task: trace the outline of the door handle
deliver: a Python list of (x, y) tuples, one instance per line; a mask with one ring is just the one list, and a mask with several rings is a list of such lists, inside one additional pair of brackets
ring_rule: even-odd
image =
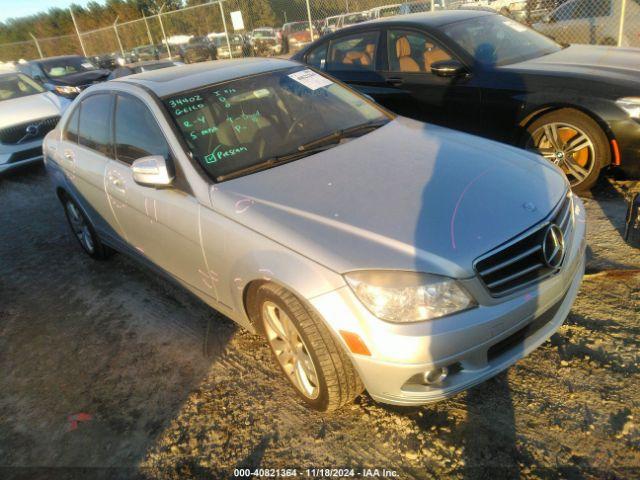
[(391, 77), (386, 79), (386, 83), (393, 86), (399, 86), (403, 84), (404, 82), (402, 78), (396, 77)]
[(65, 150), (63, 154), (64, 158), (70, 162), (74, 162), (75, 161), (75, 157), (72, 151), (70, 150)]

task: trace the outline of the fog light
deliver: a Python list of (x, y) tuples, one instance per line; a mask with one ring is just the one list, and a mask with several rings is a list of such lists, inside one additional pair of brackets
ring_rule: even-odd
[(448, 374), (448, 370), (447, 367), (437, 367), (424, 373), (423, 378), (423, 384), (430, 385), (442, 383), (446, 378)]

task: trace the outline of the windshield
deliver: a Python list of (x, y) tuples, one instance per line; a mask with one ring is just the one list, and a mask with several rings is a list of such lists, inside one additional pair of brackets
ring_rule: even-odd
[(65, 57), (67, 58), (52, 59), (40, 62), (39, 64), (47, 76), (52, 78), (61, 77), (81, 72), (96, 70), (97, 69), (86, 57)]
[(479, 63), (486, 66), (500, 66), (519, 62), (538, 57), (559, 51), (562, 47), (554, 41), (515, 21), (506, 18), (500, 15), (486, 15), (446, 25), (442, 28), (445, 34), (467, 51)]
[(8, 100), (35, 94), (41, 93), (45, 91), (40, 85), (25, 75), (21, 74), (0, 75), (0, 101)]
[(306, 152), (304, 146), (342, 130), (360, 126), (387, 123), (389, 116), (352, 91), (311, 70), (301, 67), (293, 67), (288, 69), (270, 72), (184, 92), (164, 99), (165, 105), (195, 158), (212, 178), (221, 181), (239, 171), (256, 166), (267, 160), (291, 154)]

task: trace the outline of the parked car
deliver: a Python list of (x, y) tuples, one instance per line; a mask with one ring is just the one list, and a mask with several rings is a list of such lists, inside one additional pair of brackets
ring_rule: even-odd
[[(299, 21), (297, 22), (293, 22), (285, 23), (282, 28), (283, 49), (283, 53), (292, 53), (297, 51), (312, 42), (311, 32), (308, 21)], [(314, 29), (314, 39), (319, 36), (315, 28)]]
[(20, 72), (0, 72), (0, 173), (13, 168), (42, 160), (42, 142), (45, 135), (55, 127), (63, 110), (67, 105), (69, 101), (47, 91), (37, 82)]
[(339, 83), (302, 65), (281, 59), (257, 59), (225, 61), (154, 71), (98, 85), (83, 93), (45, 140), (46, 164), (74, 234), (90, 257), (105, 258), (113, 247), (147, 262), (241, 325), (266, 337), (278, 365), (300, 396), (311, 408), (330, 411), (353, 399), (365, 388), (377, 401), (412, 406), (445, 398), (497, 374), (544, 342), (560, 327), (576, 296), (583, 275), (585, 248), (585, 212), (580, 200), (572, 194), (561, 170), (533, 153), (394, 115)]
[(191, 37), (186, 44), (180, 46), (180, 58), (185, 63), (193, 63), (211, 60), (215, 60), (218, 58), (216, 45), (209, 40), (206, 36), (202, 37)]
[(321, 35), (324, 35), (335, 32), (338, 28), (339, 21), (342, 15), (336, 15), (330, 16), (325, 18), (320, 24), (319, 28)]
[[(229, 34), (229, 40), (227, 43), (227, 36), (223, 33), (219, 33), (215, 34), (208, 34), (211, 41), (217, 48), (217, 55), (219, 59), (240, 58), (246, 56), (250, 56), (252, 52), (250, 41), (240, 34)], [(231, 53), (229, 49), (229, 44), (231, 47)]]
[[(613, 0), (569, 0), (533, 26), (537, 30), (553, 38), (559, 42), (570, 44), (579, 43), (603, 45), (618, 45), (618, 39), (622, 6), (622, 2)], [(640, 47), (640, 0), (630, 0), (626, 2), (625, 25), (625, 33), (622, 39), (622, 46), (629, 47)]]
[(324, 37), (297, 54), (293, 58), (325, 71), (371, 96), (383, 105), (400, 114), (463, 130), (537, 151), (550, 161), (562, 167), (576, 191), (583, 191), (593, 186), (603, 168), (613, 164), (634, 177), (640, 174), (640, 106), (639, 92), (640, 51), (592, 46), (573, 46), (566, 48), (523, 25), (493, 13), (464, 10), (453, 10), (389, 18), (355, 26)]
[(117, 58), (115, 52), (114, 53), (108, 54), (97, 55), (90, 57), (90, 62), (99, 69), (112, 70), (118, 67)]
[(397, 15), (400, 13), (401, 4), (391, 4), (372, 8), (368, 11), (368, 15), (370, 19), (377, 19)]
[[(432, 11), (432, 2), (429, 0), (420, 0), (418, 1), (406, 2), (402, 4), (399, 9), (399, 14), (404, 15), (414, 13), (425, 12)], [(434, 0), (433, 5), (433, 10), (445, 9), (444, 0)]]
[(139, 46), (132, 49), (131, 52), (132, 63), (144, 61), (148, 61), (159, 60), (159, 54), (158, 49), (156, 45), (142, 45), (144, 46)]
[(267, 27), (261, 27), (253, 30), (251, 33), (251, 44), (254, 55), (261, 56), (266, 56), (279, 55), (282, 50), (282, 33), (273, 28)]
[(143, 72), (176, 66), (181, 66), (185, 64), (179, 61), (157, 60), (147, 61), (133, 63), (117, 68), (109, 74), (108, 80), (119, 78), (126, 76)]
[(107, 69), (97, 68), (92, 62), (85, 57), (76, 55), (67, 55), (34, 60), (18, 65), (19, 70), (34, 79), (42, 83), (46, 89), (66, 98), (73, 99), (84, 89), (93, 84), (105, 81), (111, 71)]

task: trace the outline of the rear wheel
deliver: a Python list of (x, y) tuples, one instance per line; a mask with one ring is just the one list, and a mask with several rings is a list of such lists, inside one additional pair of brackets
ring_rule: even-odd
[(566, 174), (573, 190), (577, 192), (583, 192), (589, 190), (596, 182), (602, 168), (610, 163), (610, 151), (607, 136), (593, 119), (584, 113), (570, 109), (561, 109), (541, 116), (527, 127), (528, 134), (524, 146), (528, 150), (538, 153), (551, 162), (559, 166)]
[(69, 198), (65, 198), (63, 201), (66, 217), (72, 232), (85, 252), (91, 257), (95, 259), (102, 260), (106, 259), (112, 255), (114, 251), (102, 243), (87, 218), (77, 204)]
[(266, 283), (257, 289), (255, 310), (260, 315), (258, 327), (267, 339), (278, 365), (298, 394), (309, 407), (322, 411), (332, 411), (351, 401), (362, 392), (364, 388), (349, 358), (321, 320), (315, 313), (309, 310), (292, 294), (282, 287)]

